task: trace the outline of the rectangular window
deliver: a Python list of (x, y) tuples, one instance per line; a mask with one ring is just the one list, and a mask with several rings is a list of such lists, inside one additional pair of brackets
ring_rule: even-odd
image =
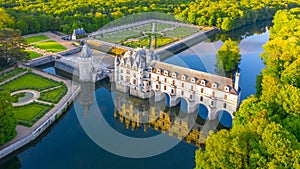
[(214, 101), (211, 101), (211, 106), (214, 106)]
[(182, 90), (181, 95), (184, 95), (184, 91), (183, 92)]
[(168, 87), (164, 86), (164, 90), (168, 89), (166, 88)]
[(165, 78), (164, 80), (165, 84), (167, 82), (167, 78)]
[(227, 107), (226, 103), (224, 103), (223, 108), (226, 108)]
[(194, 96), (190, 95), (190, 99), (194, 98), (192, 97)]
[(194, 91), (194, 86), (191, 86), (191, 90)]
[(215, 97), (215, 91), (213, 91), (212, 94), (213, 97)]
[(157, 76), (157, 81), (159, 81), (159, 76)]
[(224, 98), (226, 101), (228, 96), (226, 94), (225, 96), (224, 94)]
[(175, 85), (175, 80), (173, 80), (173, 85)]
[(200, 99), (201, 103), (203, 100), (203, 96), (201, 96)]
[(156, 85), (156, 89), (160, 88), (158, 87), (160, 86)]
[(182, 87), (184, 87), (184, 83), (182, 83)]
[(205, 92), (204, 91), (203, 87), (202, 89), (201, 87), (201, 93)]

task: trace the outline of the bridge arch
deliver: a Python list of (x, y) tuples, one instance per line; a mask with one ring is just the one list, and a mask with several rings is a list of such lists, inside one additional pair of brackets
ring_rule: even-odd
[(217, 111), (217, 116), (220, 123), (225, 127), (231, 128), (232, 126), (233, 118), (233, 114), (228, 112), (229, 111), (224, 110), (221, 110)]
[(202, 119), (207, 120), (209, 111), (209, 109), (205, 104), (199, 103), (201, 104), (197, 104), (197, 109), (198, 107), (197, 112), (198, 114)]

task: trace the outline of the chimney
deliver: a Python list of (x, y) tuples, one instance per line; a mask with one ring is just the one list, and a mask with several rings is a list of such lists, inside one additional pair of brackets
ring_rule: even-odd
[(234, 89), (237, 91), (239, 91), (239, 83), (240, 73), (236, 72), (235, 76), (235, 80)]

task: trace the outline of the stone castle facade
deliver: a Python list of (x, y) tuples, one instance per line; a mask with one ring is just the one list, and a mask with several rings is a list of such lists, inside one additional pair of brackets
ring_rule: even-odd
[(126, 52), (123, 57), (115, 57), (115, 69), (114, 76), (117, 90), (145, 99), (152, 97), (155, 97), (155, 101), (159, 101), (165, 99), (169, 107), (176, 106), (182, 98), (188, 103), (187, 112), (193, 112), (197, 109), (199, 104), (205, 105), (208, 109), (208, 119), (215, 119), (219, 111), (227, 111), (233, 116), (233, 112), (237, 111), (239, 104), (241, 91), (239, 87), (239, 78), (240, 74), (236, 72), (235, 80), (228, 78), (182, 67), (160, 62), (158, 56), (152, 51), (145, 49), (138, 48), (131, 51)]

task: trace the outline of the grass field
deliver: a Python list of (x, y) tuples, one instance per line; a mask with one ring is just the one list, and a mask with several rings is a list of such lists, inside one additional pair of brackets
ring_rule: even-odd
[(7, 89), (11, 91), (15, 91), (23, 89), (34, 89), (39, 91), (60, 85), (59, 82), (56, 82), (46, 78), (40, 76), (32, 73), (28, 73), (24, 75), (5, 84), (1, 86), (2, 88)]
[(37, 48), (43, 49), (49, 52), (58, 52), (68, 49), (57, 42), (53, 40), (48, 40), (50, 41), (39, 42), (41, 43), (36, 43), (33, 45), (36, 49)]
[(40, 100), (47, 101), (49, 102), (58, 103), (61, 99), (67, 92), (67, 87), (64, 85), (60, 87), (55, 89), (43, 92), (42, 91), (39, 99)]
[(16, 107), (13, 108), (13, 112), (16, 119), (19, 123), (20, 124), (28, 126), (31, 126), (46, 113), (52, 108), (52, 106), (38, 103), (32, 103), (24, 106)]
[(31, 51), (27, 50), (25, 51), (29, 53), (30, 60), (31, 59), (37, 58), (43, 56), (42, 54)]
[(40, 36), (36, 36), (25, 38), (24, 38), (28, 43), (32, 43), (39, 42), (40, 41), (49, 39), (47, 36), (43, 35), (38, 35)]
[(11, 70), (4, 73), (1, 73), (0, 76), (0, 82), (2, 82), (15, 76), (27, 70), (21, 68), (17, 68), (12, 70)]

